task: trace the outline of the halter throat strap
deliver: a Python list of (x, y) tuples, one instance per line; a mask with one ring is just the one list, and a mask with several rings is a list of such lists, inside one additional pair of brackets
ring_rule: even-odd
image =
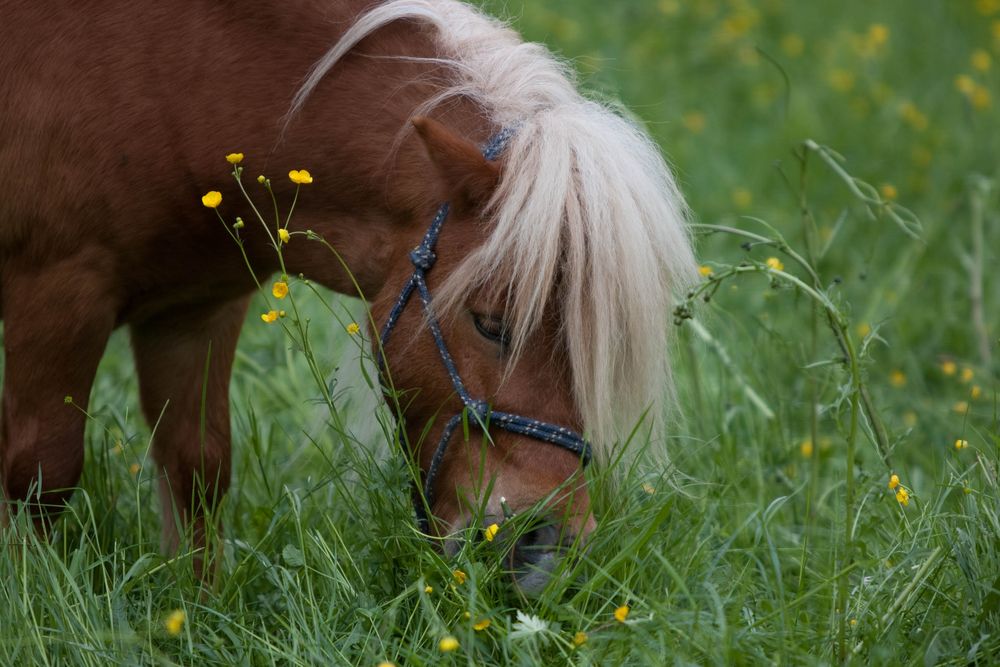
[[(442, 363), (463, 406), (463, 410), (451, 417), (446, 424), (425, 474), (422, 498), (415, 487), (413, 502), (420, 529), (427, 534), (431, 530), (426, 509), (432, 506), (435, 481), (451, 438), (459, 424), (465, 419), (472, 421), (486, 433), (493, 427), (560, 447), (577, 455), (585, 466), (591, 461), (591, 445), (579, 434), (568, 428), (515, 414), (492, 410), (486, 401), (472, 397), (467, 390), (446, 344), (438, 321), (431, 309), (432, 296), (426, 282), (426, 275), (432, 268), (436, 260), (435, 247), (441, 230), (450, 210), (450, 204), (446, 201), (439, 208), (420, 244), (408, 253), (414, 270), (395, 303), (381, 331), (378, 358), (380, 368), (384, 371), (385, 361), (383, 355), (393, 329), (414, 293), (418, 294), (427, 324), (438, 350)], [(487, 160), (494, 161), (499, 157), (516, 131), (516, 127), (508, 127), (501, 130), (488, 141), (482, 152)]]

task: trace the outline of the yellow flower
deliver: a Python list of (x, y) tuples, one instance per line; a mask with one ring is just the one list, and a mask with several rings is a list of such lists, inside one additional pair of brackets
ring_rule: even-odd
[(982, 391), (980, 386), (976, 385), (971, 387), (970, 396), (973, 400), (978, 399), (981, 395)]
[(740, 37), (748, 32), (757, 23), (759, 18), (756, 12), (752, 10), (748, 11), (738, 12), (726, 17), (723, 21), (717, 34), (718, 38), (726, 42), (730, 42)]
[(614, 616), (617, 621), (621, 623), (625, 622), (628, 616), (631, 608), (627, 605), (623, 605), (614, 610)]
[(358, 324), (354, 322), (348, 324), (346, 328), (347, 333), (351, 335), (356, 335), (360, 332), (360, 328)]
[(776, 257), (769, 257), (765, 262), (767, 267), (773, 270), (780, 271), (784, 269), (783, 263)]
[(889, 490), (895, 489), (899, 486), (900, 482), (898, 475), (892, 474), (889, 481), (888, 486)]
[(896, 498), (899, 503), (904, 506), (908, 506), (909, 502), (910, 496), (909, 492), (903, 487), (899, 487), (899, 488), (896, 494)]
[(973, 52), (970, 58), (971, 63), (974, 69), (984, 72), (988, 71), (991, 67), (992, 61), (990, 54), (983, 49), (978, 49)]
[(383, 661), (379, 663), (378, 663), (377, 667), (396, 667), (395, 663), (393, 663), (389, 661)]
[(278, 235), (281, 243), (285, 244), (289, 243), (290, 235), (288, 231), (281, 227), (278, 231)]
[(969, 445), (968, 441), (963, 439), (957, 439), (954, 444), (955, 450), (961, 450), (967, 448)]
[(732, 201), (735, 206), (740, 209), (745, 209), (751, 206), (753, 200), (752, 193), (748, 190), (744, 188), (736, 188), (731, 195)]
[(138, 463), (132, 463), (129, 469), (130, 473), (136, 477), (141, 470), (141, 465)]
[(483, 619), (473, 625), (473, 629), (478, 632), (482, 631), (486, 629), (491, 625), (491, 621), (488, 619)]
[(829, 85), (835, 90), (842, 93), (846, 93), (853, 89), (855, 82), (855, 78), (853, 73), (844, 69), (834, 69), (829, 72), (827, 77)]
[(273, 310), (269, 310), (268, 312), (261, 314), (261, 318), (263, 322), (268, 323), (273, 323), (278, 319), (279, 315), (278, 311)]
[(453, 571), (453, 577), (457, 584), (464, 584), (467, 579), (467, 575), (462, 571), (457, 569)]
[(292, 182), (299, 185), (304, 184), (309, 184), (313, 183), (313, 178), (307, 170), (303, 169), (301, 170), (293, 170), (289, 172), (289, 177)]
[(914, 129), (918, 131), (925, 131), (929, 125), (929, 121), (926, 115), (911, 101), (905, 101), (900, 106), (900, 114), (904, 121)]
[(881, 47), (888, 41), (889, 35), (889, 29), (884, 24), (876, 23), (869, 26), (867, 37), (870, 44), (875, 47)]
[(895, 186), (888, 183), (886, 183), (881, 185), (879, 189), (882, 196), (885, 200), (890, 201), (894, 200), (898, 197), (898, 192)]
[(289, 292), (288, 286), (286, 282), (282, 281), (278, 281), (273, 284), (272, 288), (272, 292), (273, 296), (277, 299), (282, 299), (286, 298)]
[(226, 155), (226, 159), (230, 164), (234, 165), (238, 164), (242, 162), (244, 158), (244, 153), (231, 153)]
[(788, 56), (793, 58), (797, 57), (803, 53), (805, 44), (803, 38), (794, 33), (783, 36), (781, 40), (781, 47)]
[(425, 595), (426, 594), (431, 594), (434, 590), (432, 586), (428, 585), (424, 588)]
[(805, 458), (811, 458), (814, 452), (814, 447), (813, 443), (811, 439), (805, 439), (800, 445), (800, 451), (801, 455)]
[(900, 388), (906, 385), (907, 380), (906, 376), (901, 370), (895, 370), (890, 373), (890, 378), (889, 376), (890, 383), (893, 387)]
[(853, 627), (855, 627), (856, 626), (858, 622), (857, 619), (851, 619), (850, 621), (850, 625)]
[(953, 376), (957, 370), (957, 365), (954, 361), (950, 360), (945, 360), (940, 364), (940, 368), (943, 374), (947, 376)]
[(580, 646), (586, 643), (588, 639), (588, 635), (583, 631), (579, 631), (574, 634), (573, 640), (573, 644), (576, 646)]
[(459, 648), (459, 642), (455, 637), (451, 636), (446, 636), (439, 641), (439, 647), (440, 651), (445, 652), (450, 652), (454, 651)]
[(484, 534), (485, 538), (488, 542), (492, 542), (499, 530), (499, 524), (493, 523), (484, 530)]
[(679, 12), (681, 8), (679, 0), (660, 0), (658, 7), (663, 14), (670, 16)]
[(686, 129), (695, 134), (700, 134), (705, 128), (707, 123), (705, 115), (699, 111), (691, 111), (684, 114), (682, 118), (682, 123)]
[(991, 96), (989, 91), (985, 87), (977, 85), (970, 97), (970, 101), (973, 107), (978, 110), (982, 110), (991, 107)]
[(912, 411), (907, 411), (903, 416), (904, 423), (908, 428), (912, 428), (916, 425), (918, 421), (918, 417), (916, 413)]
[(164, 622), (166, 631), (172, 636), (176, 636), (180, 634), (186, 619), (185, 611), (178, 609), (170, 613)]
[(210, 191), (201, 197), (201, 199), (203, 206), (214, 209), (220, 205), (222, 200), (222, 196), (220, 192), (216, 191)]
[(969, 409), (969, 405), (967, 401), (957, 401), (953, 406), (953, 411), (959, 414), (963, 414), (967, 413)]
[(872, 331), (871, 327), (868, 323), (862, 322), (856, 326), (856, 331), (859, 337), (866, 338)]
[(976, 0), (975, 4), (977, 12), (984, 16), (988, 16), (993, 14), (1000, 10), (1000, 0)]
[(713, 273), (713, 269), (706, 265), (701, 265), (698, 270), (699, 274), (703, 277), (710, 277)]
[(956, 76), (955, 81), (955, 88), (964, 94), (970, 95), (976, 90), (976, 82), (969, 76), (965, 74)]
[(974, 372), (972, 368), (964, 367), (962, 370), (960, 377), (961, 381), (966, 383), (972, 380), (974, 376)]
[(654, 486), (648, 482), (644, 482), (641, 486), (642, 489), (646, 494), (651, 495), (655, 494), (656, 490)]

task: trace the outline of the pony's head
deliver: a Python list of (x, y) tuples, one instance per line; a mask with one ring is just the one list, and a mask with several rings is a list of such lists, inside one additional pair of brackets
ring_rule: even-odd
[[(609, 113), (595, 104), (555, 126), (544, 117), (523, 121), (509, 131), (505, 149), (495, 160), (485, 158), (481, 147), (437, 121), (419, 116), (412, 121), (427, 156), (427, 178), (439, 199), (450, 203), (443, 225), (433, 235), (433, 259), (428, 263), (419, 250), (400, 258), (374, 308), (377, 322), (393, 320), (383, 353), (414, 454), (422, 469), (435, 531), (444, 537), (503, 523), (511, 514), (534, 509), (537, 527), (519, 535), (509, 556), (517, 581), (527, 591), (543, 586), (564, 547), (584, 541), (595, 525), (582, 468), (592, 447), (575, 439), (551, 441), (553, 428), (588, 434), (597, 460), (607, 463), (612, 447), (650, 412), (656, 412), (670, 380), (664, 350), (671, 284), (687, 267), (690, 257), (686, 238), (669, 208), (661, 220), (652, 219), (651, 205), (673, 192), (669, 180), (654, 185), (665, 189), (653, 192), (641, 158), (656, 155), (640, 133), (620, 119), (617, 137), (582, 142), (574, 131), (591, 131), (595, 113), (607, 126)], [(540, 422), (538, 430), (497, 428), (493, 414)], [(426, 245), (432, 214), (415, 222), (408, 249)], [(400, 302), (399, 289), (412, 283), (415, 264), (427, 291), (414, 284), (410, 302)], [(624, 142), (626, 163), (608, 162), (609, 151), (622, 151)], [(482, 400), (491, 410), (481, 414), (467, 407)], [(445, 548), (458, 547), (453, 537)]]
[[(401, 276), (389, 282), (388, 294), (376, 303), (376, 318), (384, 322), (380, 344), (385, 379), (399, 389), (397, 410), (404, 415), (408, 439), (423, 472), (422, 485), (435, 522), (427, 521), (418, 499), (418, 512), (427, 527), (453, 537), (445, 542), (446, 550), (455, 551), (464, 528), (494, 530), (513, 514), (544, 504), (535, 526), (516, 539), (510, 561), (522, 587), (531, 590), (544, 582), (561, 548), (586, 537), (594, 525), (581, 468), (590, 458), (590, 446), (576, 433), (584, 425), (573, 399), (570, 364), (555, 292), (527, 316), (535, 321), (521, 332), (509, 267), (497, 267), (497, 272), (457, 284), (458, 273), (475, 249), (483, 247), (491, 233), (487, 213), (501, 181), (501, 166), (479, 148), (428, 117), (413, 120), (431, 165), (430, 180), (443, 205), (410, 251)], [(388, 342), (395, 329), (403, 342)]]
[[(616, 110), (579, 95), (568, 67), (539, 45), (524, 43), (510, 28), (455, 0), (387, 0), (364, 12), (314, 66), (293, 102), (293, 115), (325, 77), (357, 47), (363, 54), (347, 65), (398, 63), (412, 74), (412, 86), (401, 82), (382, 106), (415, 120), (399, 130), (396, 145), (398, 170), (418, 194), (398, 211), (404, 228), (373, 301), (373, 313), (379, 326), (394, 319), (383, 356), (413, 452), (431, 496), (432, 530), (445, 538), (471, 525), (502, 524), (506, 515), (540, 507), (541, 527), (521, 537), (512, 554), (523, 587), (539, 588), (563, 546), (584, 539), (595, 525), (576, 438), (556, 446), (530, 430), (497, 429), (490, 416), (502, 412), (585, 434), (597, 465), (609, 462), (612, 452), (645, 419), (662, 422), (664, 400), (671, 395), (667, 351), (673, 295), (695, 274), (683, 200), (657, 147), (639, 127)], [(451, 210), (434, 243), (432, 262), (425, 247), (411, 258), (411, 250), (424, 242), (439, 202), (450, 201)], [(412, 295), (404, 308), (395, 308), (400, 292), (423, 263), (427, 293)], [(486, 159), (479, 143), (505, 129), (513, 130), (501, 155)], [(380, 46), (368, 38), (394, 27), (396, 32)], [(387, 112), (377, 118), (383, 127), (397, 117)], [(442, 360), (441, 347), (447, 347), (454, 369)], [(491, 411), (466, 408), (487, 403)], [(411, 42), (422, 44), (415, 55)]]

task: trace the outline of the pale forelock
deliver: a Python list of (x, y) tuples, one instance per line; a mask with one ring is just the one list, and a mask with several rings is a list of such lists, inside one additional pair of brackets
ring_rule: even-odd
[(446, 85), (414, 113), (422, 114), (456, 95), (476, 101), (497, 128), (516, 125), (517, 131), (504, 152), (501, 183), (486, 210), (494, 227), (483, 245), (467, 257), (435, 294), (436, 307), (443, 312), (462, 306), (471, 291), (501, 276), (514, 276), (507, 288), (507, 314), (512, 327), (514, 359), (555, 297), (568, 348), (575, 400), (599, 459), (607, 459), (612, 446), (631, 431), (646, 413), (660, 419), (673, 392), (668, 358), (673, 298), (693, 280), (695, 264), (687, 229), (685, 203), (658, 148), (643, 130), (612, 108), (581, 96), (575, 86), (570, 68), (541, 45), (524, 42), (504, 24), (454, 0), (397, 0), (384, 3), (363, 15), (315, 66), (293, 102), (293, 114), (334, 64), (366, 35), (393, 21), (409, 18), (434, 25), (443, 56), (437, 60), (453, 73)]

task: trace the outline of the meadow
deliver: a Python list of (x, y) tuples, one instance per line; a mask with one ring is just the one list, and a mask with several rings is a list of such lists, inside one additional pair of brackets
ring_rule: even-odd
[(536, 599), (511, 589), (496, 556), (473, 544), (448, 560), (415, 530), (408, 491), (410, 468), (384, 435), (392, 431), (358, 359), (366, 334), (346, 331), (365, 317), (362, 303), (318, 290), (300, 305), (311, 321), (308, 348), (260, 319), (263, 302), (254, 303), (242, 335), (232, 385), (235, 462), (231, 492), (220, 512), (227, 542), (222, 577), (207, 591), (192, 578), (190, 554), (161, 556), (156, 485), (126, 332), (115, 333), (90, 397), (86, 471), (70, 508), (47, 544), (22, 532), (0, 556), (0, 665), (178, 665), (699, 664), (995, 664), (1000, 654), (1000, 382), (1000, 285), (989, 269), (1000, 259), (1000, 0), (802, 3), (785, 0), (656, 0), (614, 3), (584, 0), (521, 3), (484, 1), (483, 5), (574, 62), (584, 86), (605, 100), (619, 100), (649, 128), (673, 164), (691, 207), (703, 279), (674, 312), (680, 334), (673, 348), (680, 406), (669, 428), (670, 470), (643, 464), (642, 450), (661, 445), (637, 440), (638, 463), (625, 470), (591, 470), (599, 526), (588, 549)]

